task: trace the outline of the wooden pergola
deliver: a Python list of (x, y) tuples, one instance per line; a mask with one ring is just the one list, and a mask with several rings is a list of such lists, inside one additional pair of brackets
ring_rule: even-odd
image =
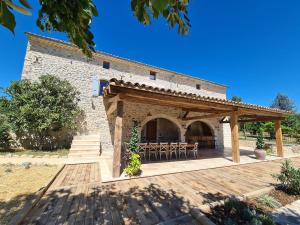
[[(238, 122), (248, 122), (271, 121), (275, 123), (277, 154), (279, 157), (283, 157), (283, 142), (281, 126), (281, 122), (289, 112), (256, 105), (235, 102), (222, 99), (196, 95), (191, 93), (179, 92), (168, 89), (158, 88), (137, 83), (125, 82), (121, 80), (112, 79), (104, 91), (104, 96), (108, 104), (107, 114), (110, 114), (116, 110), (117, 111), (114, 134), (113, 172), (113, 177), (118, 177), (120, 174), (122, 139), (123, 120), (124, 106), (123, 102), (126, 101), (137, 103), (166, 106), (179, 108), (187, 112), (183, 115), (182, 120), (192, 120), (212, 118), (222, 118), (219, 123), (230, 123), (232, 144), (232, 158), (234, 162), (240, 163), (239, 134)], [(202, 113), (202, 115), (196, 116), (189, 116), (189, 112), (195, 112)]]

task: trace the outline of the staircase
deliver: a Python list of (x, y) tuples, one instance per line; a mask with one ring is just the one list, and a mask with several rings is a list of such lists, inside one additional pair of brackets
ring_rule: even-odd
[(74, 136), (68, 157), (68, 163), (87, 163), (94, 162), (98, 161), (101, 153), (100, 150), (100, 136), (98, 135), (80, 135), (78, 136)]

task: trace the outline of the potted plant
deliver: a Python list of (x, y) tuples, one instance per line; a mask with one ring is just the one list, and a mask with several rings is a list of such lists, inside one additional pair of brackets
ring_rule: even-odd
[(256, 157), (256, 159), (263, 160), (265, 160), (266, 156), (266, 152), (264, 148), (265, 145), (263, 137), (263, 130), (264, 129), (260, 128), (258, 134), (256, 144), (256, 150), (255, 148), (254, 153)]

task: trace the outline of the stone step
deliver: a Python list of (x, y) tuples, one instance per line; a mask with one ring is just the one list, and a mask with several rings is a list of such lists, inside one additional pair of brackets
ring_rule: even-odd
[(76, 153), (70, 152), (68, 156), (68, 158), (75, 158), (73, 157), (83, 158), (90, 157), (88, 158), (93, 157), (99, 157), (100, 155), (100, 153)]
[(88, 150), (93, 149), (99, 149), (100, 151), (100, 145), (97, 145), (83, 144), (78, 145), (80, 144), (72, 144), (71, 146), (71, 150), (79, 149), (86, 150), (84, 149)]
[(74, 135), (73, 140), (91, 140), (98, 141), (100, 140), (100, 136), (98, 135), (81, 135), (79, 136), (75, 136)]
[(100, 146), (100, 141), (98, 140), (73, 140), (72, 143), (74, 145), (96, 145)]
[(69, 154), (75, 153), (76, 154), (80, 153), (85, 154), (85, 153), (89, 154), (93, 153), (98, 154), (100, 154), (100, 150), (96, 150), (92, 149), (88, 150), (81, 149), (77, 149), (75, 150), (70, 150)]

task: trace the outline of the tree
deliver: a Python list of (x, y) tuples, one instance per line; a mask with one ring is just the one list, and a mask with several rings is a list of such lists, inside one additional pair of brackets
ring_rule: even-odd
[(9, 125), (5, 116), (2, 112), (0, 115), (0, 148), (9, 148), (11, 143), (10, 129), (10, 125)]
[(286, 95), (279, 93), (278, 93), (273, 102), (271, 106), (271, 108), (276, 108), (281, 110), (285, 110), (295, 112), (296, 109), (294, 101), (292, 100)]
[[(66, 33), (70, 41), (82, 49), (83, 53), (90, 57), (92, 56), (92, 51), (95, 51), (95, 44), (93, 40), (93, 35), (90, 29), (90, 24), (94, 16), (98, 16), (98, 11), (93, 0), (38, 0), (41, 7), (38, 12), (38, 17), (36, 23), (40, 30), (45, 31), (57, 31)], [(185, 35), (188, 33), (190, 25), (190, 21), (188, 17), (188, 8), (189, 0), (131, 0), (131, 9), (138, 21), (146, 25), (151, 24), (151, 17), (155, 19), (163, 17), (171, 28), (178, 26), (178, 33)], [(31, 7), (27, 1), (28, 0), (19, 0), (19, 5), (13, 2), (17, 0), (0, 0), (0, 24), (13, 32), (16, 25), (14, 14), (15, 11), (27, 15), (31, 15)]]
[(237, 102), (242, 102), (242, 98), (238, 96), (234, 95), (235, 96), (232, 96), (231, 100)]
[(9, 87), (4, 90), (7, 96), (1, 97), (1, 107), (13, 131), (16, 135), (20, 143), (27, 146), (27, 145), (34, 149), (49, 149), (58, 148), (58, 141), (63, 133), (65, 137), (71, 136), (78, 128), (77, 120), (81, 114), (81, 111), (78, 106), (78, 96), (79, 94), (74, 87), (72, 87), (70, 83), (50, 75), (45, 75), (40, 77), (38, 81), (30, 82), (29, 80), (13, 81)]

